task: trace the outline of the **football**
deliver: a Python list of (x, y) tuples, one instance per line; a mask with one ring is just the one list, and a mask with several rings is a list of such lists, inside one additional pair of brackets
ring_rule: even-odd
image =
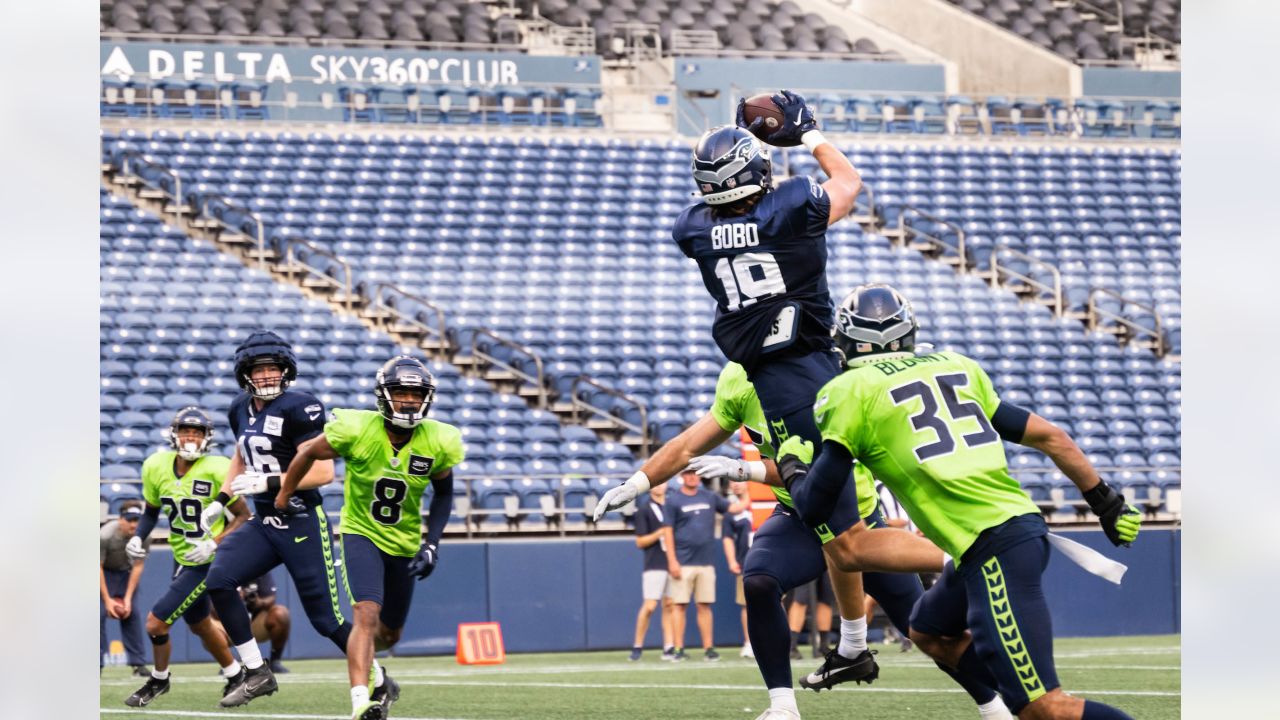
[(784, 118), (783, 114), (774, 102), (770, 93), (763, 93), (751, 97), (746, 100), (744, 110), (744, 117), (749, 125), (758, 118), (763, 117), (765, 122), (753, 132), (762, 141), (768, 136), (779, 129), (782, 125)]

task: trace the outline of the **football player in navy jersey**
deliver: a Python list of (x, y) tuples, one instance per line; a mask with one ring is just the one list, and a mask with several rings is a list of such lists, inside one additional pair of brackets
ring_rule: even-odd
[(821, 444), (811, 408), (818, 390), (840, 372), (840, 362), (832, 341), (833, 307), (826, 282), (826, 228), (850, 213), (863, 182), (848, 159), (823, 137), (803, 98), (786, 90), (772, 97), (785, 119), (766, 141), (776, 147), (807, 146), (829, 179), (821, 184), (806, 175), (774, 183), (768, 151), (753, 134), (763, 119), (747, 127), (740, 102), (737, 126), (714, 127), (702, 136), (693, 152), (693, 178), (703, 198), (685, 210), (674, 224), (673, 238), (684, 253), (698, 263), (705, 286), (718, 304), (712, 332), (716, 343), (728, 359), (743, 365), (758, 395), (773, 434), (780, 442), (793, 433)]
[[(221, 700), (223, 707), (243, 705), (254, 698), (276, 692), (276, 682), (252, 634), (251, 620), (238, 588), (283, 563), (292, 578), (313, 628), (345, 652), (351, 627), (340, 611), (330, 529), (318, 488), (334, 479), (334, 463), (330, 460), (316, 462), (300, 484), (285, 512), (273, 507), (283, 474), (302, 443), (321, 434), (327, 417), (322, 403), (308, 392), (288, 389), (297, 376), (297, 363), (291, 346), (275, 333), (266, 331), (251, 333), (236, 350), (234, 373), (244, 392), (233, 401), (227, 417), (237, 444), (218, 499), (203, 512), (203, 523), (208, 528), (227, 505), (244, 497), (252, 500), (254, 517), (222, 542), (206, 579), (208, 592), (245, 668), (244, 680)], [(372, 699), (386, 698), (394, 686), (375, 664), (376, 686)]]

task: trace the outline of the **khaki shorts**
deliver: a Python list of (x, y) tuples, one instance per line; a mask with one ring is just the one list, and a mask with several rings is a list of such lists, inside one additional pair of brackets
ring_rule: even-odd
[(737, 605), (746, 607), (743, 576), (739, 573), (735, 578), (735, 601)]
[(645, 600), (653, 600), (657, 601), (661, 600), (667, 591), (669, 580), (669, 576), (667, 571), (659, 570), (645, 570), (642, 575), (642, 598)]
[(692, 598), (695, 603), (715, 603), (715, 585), (716, 579), (714, 566), (694, 566), (684, 565), (681, 569), (681, 579), (670, 578), (668, 592), (675, 604), (688, 604)]

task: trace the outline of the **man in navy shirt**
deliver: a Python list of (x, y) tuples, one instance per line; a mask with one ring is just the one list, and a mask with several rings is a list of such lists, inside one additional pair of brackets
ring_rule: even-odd
[[(736, 577), (735, 603), (742, 608), (741, 615), (744, 643), (739, 656), (746, 658), (754, 658), (749, 638), (742, 570), (753, 535), (751, 512), (749, 508), (735, 514), (724, 515), (721, 534), (727, 562), (730, 570)], [(734, 495), (743, 496), (749, 492), (747, 483), (730, 483), (730, 490)]]
[(641, 657), (644, 640), (652, 614), (661, 601), (662, 607), (661, 621), (663, 637), (663, 660), (674, 660), (675, 650), (672, 638), (672, 609), (671, 598), (667, 591), (669, 578), (664, 536), (664, 507), (666, 484), (661, 484), (651, 488), (648, 498), (641, 497), (638, 501), (634, 520), (637, 547), (643, 550), (642, 596), (643, 602), (637, 616), (634, 643), (628, 660), (637, 661)]
[(666, 528), (666, 552), (670, 577), (670, 592), (674, 608), (673, 626), (677, 661), (687, 658), (683, 649), (687, 607), (691, 599), (697, 604), (697, 619), (705, 660), (714, 661), (720, 659), (713, 646), (711, 606), (715, 600), (716, 513), (736, 513), (750, 506), (744, 498), (735, 504), (703, 487), (699, 476), (691, 469), (681, 473), (681, 489), (668, 495), (664, 508), (664, 524)]

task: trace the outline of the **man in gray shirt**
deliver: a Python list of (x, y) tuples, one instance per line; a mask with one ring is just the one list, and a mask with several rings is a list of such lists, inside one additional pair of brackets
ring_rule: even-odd
[[(143, 510), (139, 501), (128, 501), (122, 505), (119, 518), (102, 525), (100, 532), (100, 591), (102, 603), (100, 618), (100, 670), (102, 665), (102, 654), (106, 652), (108, 645), (106, 627), (108, 618), (119, 619), (128, 664), (134, 669), (134, 675), (149, 676), (150, 671), (145, 664), (142, 625), (144, 613), (133, 613), (132, 601), (144, 567), (143, 560), (132, 561), (124, 548), (134, 535)], [(143, 546), (149, 548), (150, 540), (145, 540)]]

